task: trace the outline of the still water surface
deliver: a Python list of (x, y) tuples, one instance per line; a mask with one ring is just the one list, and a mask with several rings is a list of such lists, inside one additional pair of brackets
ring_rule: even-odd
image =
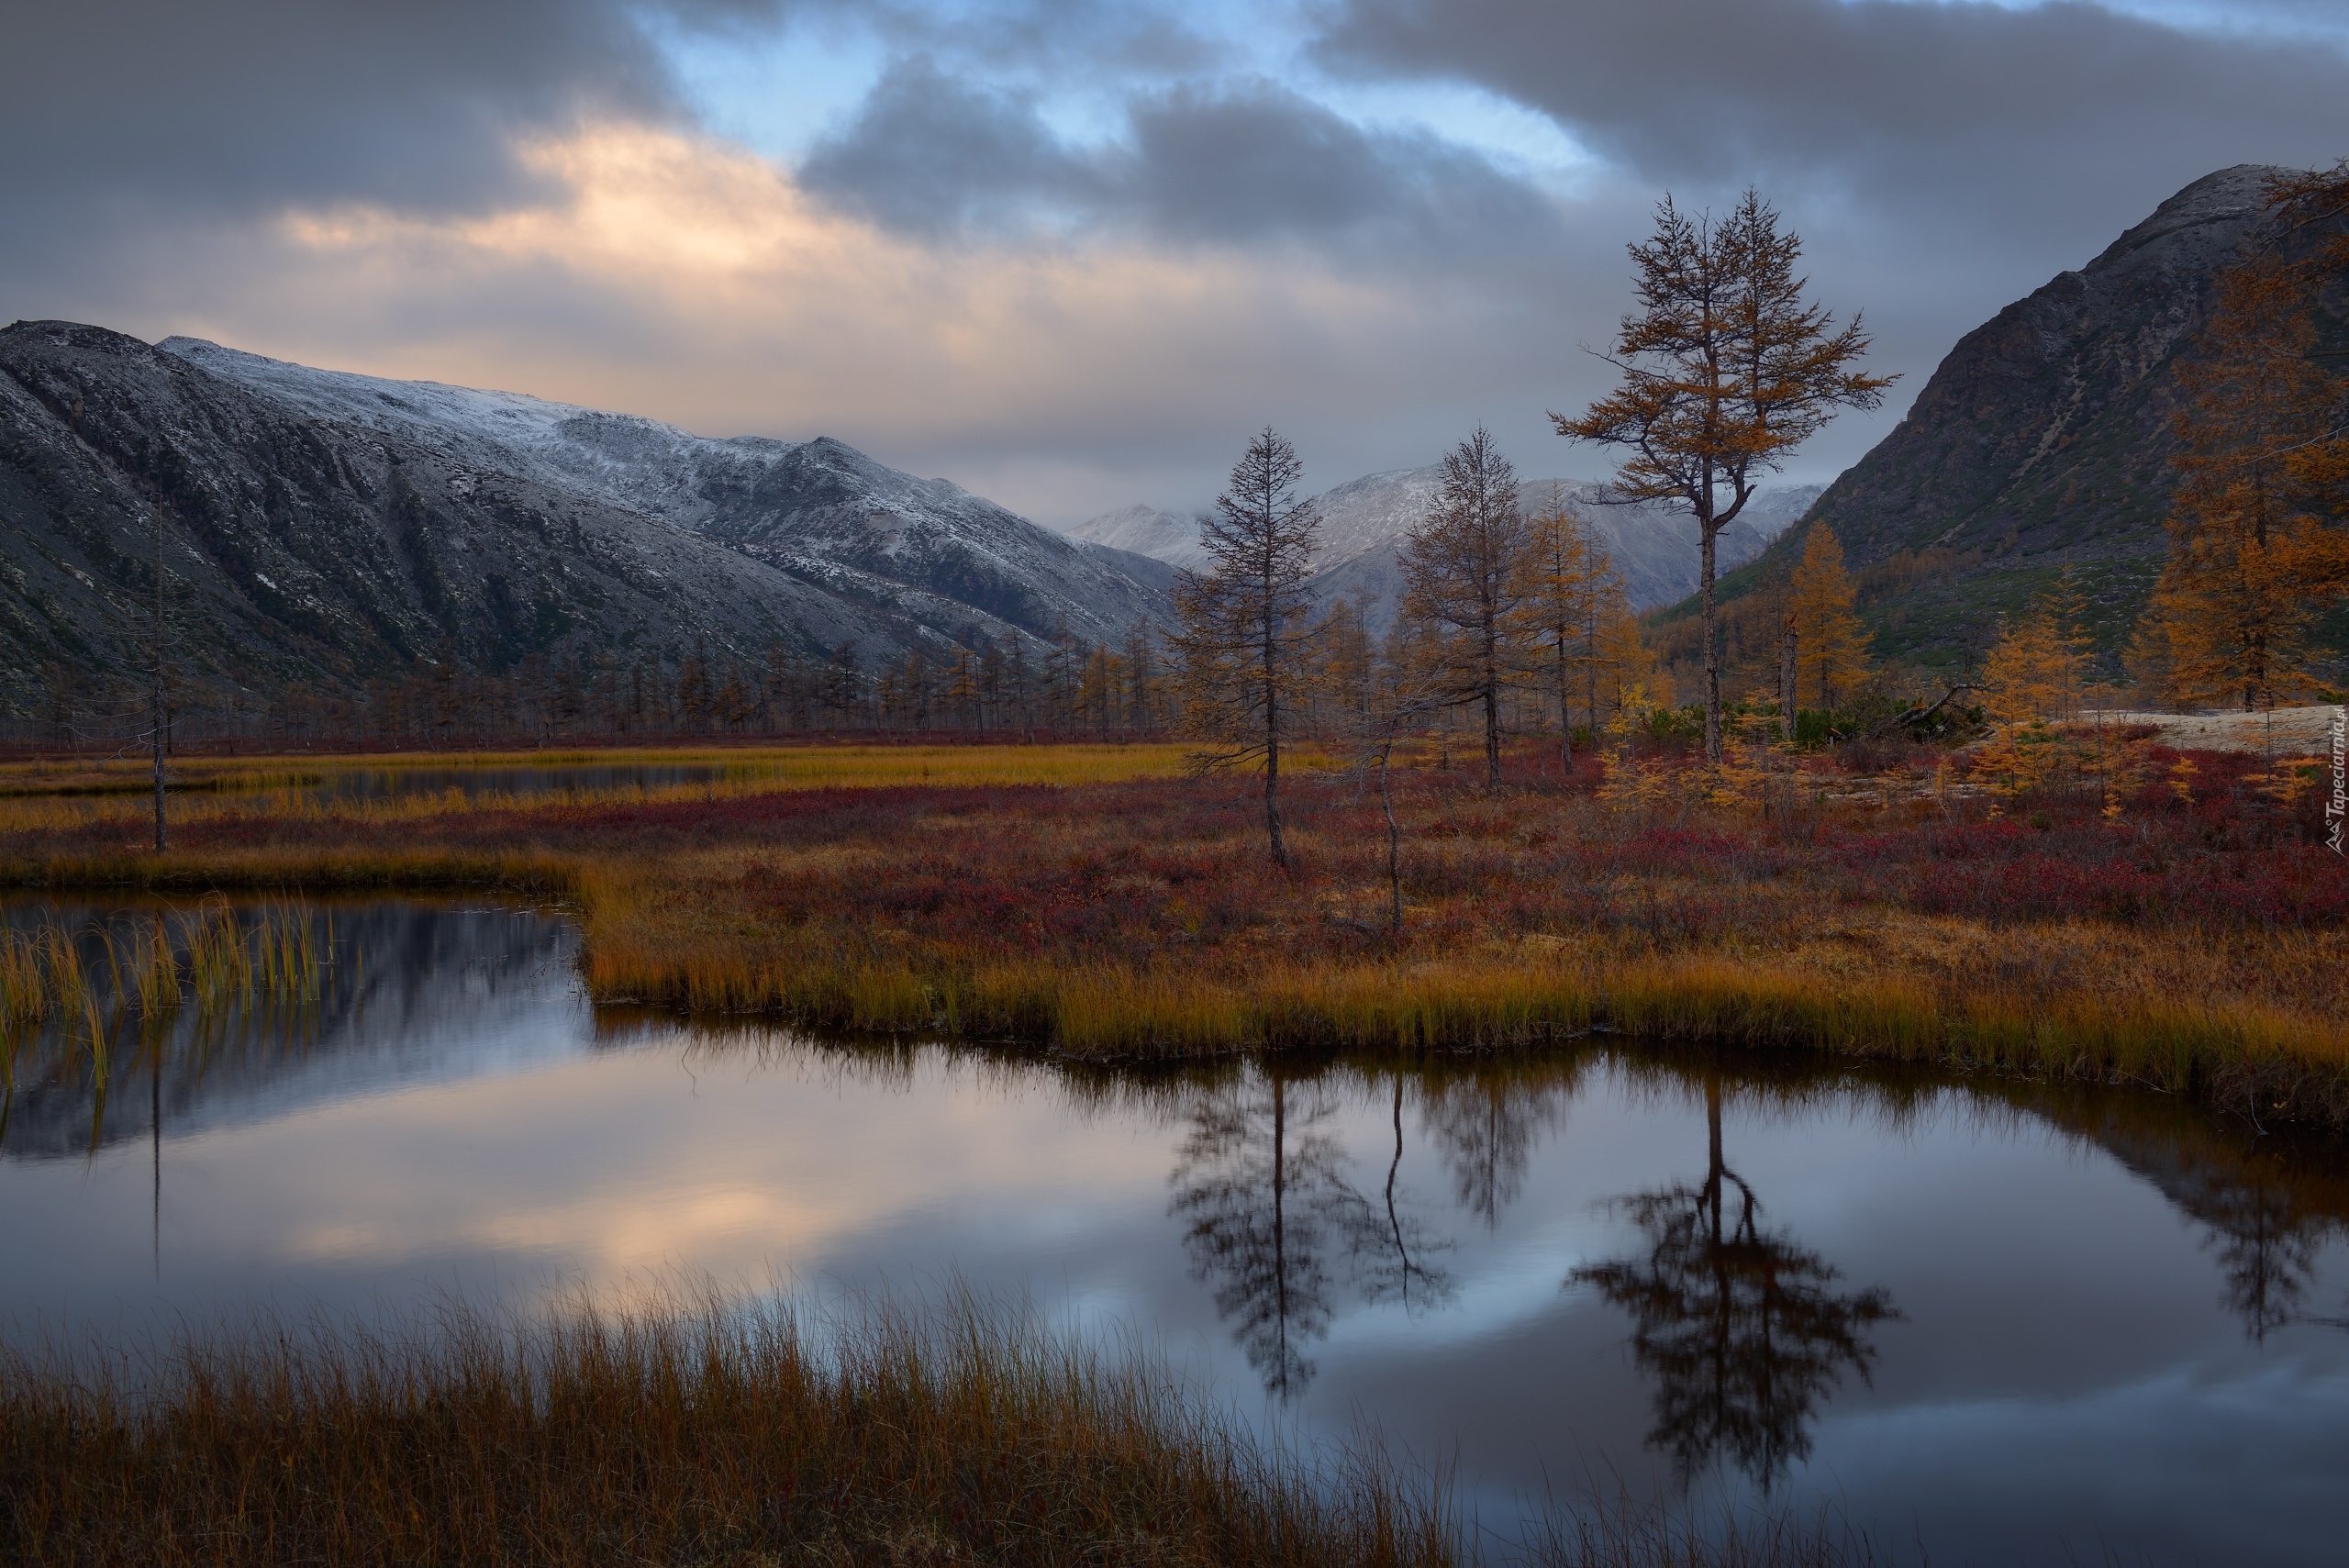
[(1620, 1476), (1638, 1491), (1834, 1500), (1882, 1540), (1948, 1562), (2339, 1562), (2349, 1513), (2349, 1151), (2207, 1121), (2151, 1097), (1928, 1078), (1808, 1073), (1604, 1043), (1524, 1062), (1455, 1061), (1430, 1068), (1290, 1063), (1121, 1075), (930, 1046), (829, 1045), (770, 1029), (709, 1029), (596, 1011), (577, 989), (571, 928), (530, 912), (377, 904), (333, 911), (337, 955), (322, 1002), (298, 1018), (117, 1064), (101, 1105), (89, 1072), (21, 1056), (0, 1141), (0, 1325), (117, 1333), (264, 1307), (382, 1309), (462, 1296), (523, 1305), (583, 1286), (620, 1296), (686, 1276), (752, 1287), (937, 1289), (955, 1276), (1079, 1325), (1135, 1329), (1265, 1427), (1310, 1438), (1371, 1422), (1417, 1456), (1454, 1461), (1464, 1489), (1496, 1517), (1551, 1482)]

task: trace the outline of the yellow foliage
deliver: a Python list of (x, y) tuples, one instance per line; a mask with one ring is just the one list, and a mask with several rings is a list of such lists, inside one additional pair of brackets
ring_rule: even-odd
[(1800, 564), (1793, 574), (1791, 612), (1797, 635), (1798, 691), (1814, 693), (1821, 708), (1833, 707), (1841, 697), (1847, 696), (1866, 673), (1868, 636), (1854, 613), (1855, 587), (1845, 567), (1839, 541), (1823, 522), (1810, 528)]

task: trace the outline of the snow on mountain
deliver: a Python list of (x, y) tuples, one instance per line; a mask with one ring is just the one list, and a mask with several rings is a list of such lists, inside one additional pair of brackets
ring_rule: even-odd
[(1154, 559), (1169, 565), (1199, 570), (1210, 560), (1199, 542), (1199, 517), (1179, 515), (1138, 504), (1094, 517), (1063, 530), (1070, 538)]
[(709, 439), (657, 421), (505, 393), (317, 370), (185, 338), (168, 339), (160, 348), (309, 417), (406, 437), (461, 464), (531, 479), (714, 539), (873, 612), (911, 618), (932, 635), (963, 643), (1008, 626), (1041, 638), (1063, 628), (1093, 641), (1112, 641), (1141, 619), (1165, 617), (1164, 593), (1122, 568), (1115, 555), (1061, 536), (942, 479), (916, 479), (829, 437), (799, 443), (759, 438)]
[(174, 624), (184, 629), (184, 679), (204, 700), (262, 701), (297, 687), (346, 692), (374, 677), (407, 675), (422, 659), (489, 673), (573, 655), (674, 667), (680, 650), (698, 644), (727, 659), (754, 663), (776, 642), (814, 654), (849, 641), (868, 656), (898, 657), (923, 634), (901, 614), (882, 615), (703, 536), (529, 475), (450, 458), (447, 444), (313, 415), (131, 337), (79, 323), (20, 322), (0, 330), (0, 710), (19, 712), (49, 682), (132, 678), (151, 591), (145, 571), (159, 529), (172, 563)]

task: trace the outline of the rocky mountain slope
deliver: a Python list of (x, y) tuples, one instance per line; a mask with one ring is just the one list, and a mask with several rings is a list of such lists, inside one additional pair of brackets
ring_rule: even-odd
[[(2109, 652), (2122, 641), (2164, 559), (2180, 358), (2190, 353), (2219, 275), (2261, 231), (2264, 184), (2277, 171), (2246, 164), (2191, 183), (2078, 271), (2065, 272), (1963, 338), (1938, 367), (1898, 427), (1823, 493), (1809, 517), (1833, 527), (1849, 560), (1863, 570), (1863, 606), (1880, 657), (1942, 663), (1981, 643), (1998, 613), (2020, 606), (2069, 561), (2095, 605), (2100, 640)], [(1788, 566), (1801, 540), (1792, 535), (1731, 591)]]
[(177, 665), (194, 706), (256, 707), (294, 682), (346, 691), (435, 660), (485, 673), (571, 652), (673, 666), (687, 646), (753, 663), (775, 642), (812, 655), (851, 643), (867, 662), (1019, 632), (1110, 638), (1165, 606), (1156, 564), (1073, 543), (950, 484), (899, 474), (837, 442), (707, 441), (666, 426), (505, 395), (335, 375), (181, 339), (168, 350), (98, 327), (20, 321), (0, 333), (0, 710), (23, 717), (72, 697), (81, 710), (121, 708), (146, 645), (160, 525)]
[(0, 662), (10, 711), (33, 712), (60, 680), (100, 688), (140, 662), (153, 593), (155, 530), (161, 527), (177, 663), (196, 693), (256, 698), (295, 681), (348, 687), (431, 658), (494, 670), (582, 639), (621, 657), (651, 656), (695, 639), (751, 657), (778, 637), (815, 648), (845, 639), (894, 647), (899, 634), (889, 625), (714, 540), (524, 476), (483, 470), (400, 436), (326, 423), (250, 393), (135, 339), (96, 328), (43, 321), (0, 330)]
[(1128, 574), (1117, 556), (1075, 543), (941, 479), (916, 479), (828, 437), (797, 443), (757, 438), (707, 439), (651, 420), (507, 394), (319, 371), (177, 337), (159, 346), (221, 376), (317, 417), (405, 436), (471, 466), (527, 476), (734, 546), (846, 601), (910, 618), (957, 641), (965, 626), (1011, 625), (1041, 637), (1063, 628), (1093, 642), (1114, 640), (1140, 619), (1165, 615), (1160, 594)]
[[(1330, 489), (1314, 497), (1321, 517), (1315, 590), (1326, 601), (1344, 596), (1363, 607), (1375, 628), (1387, 625), (1401, 582), (1396, 560), (1404, 537), (1429, 516), (1443, 481), (1442, 465), (1373, 473)], [(1544, 479), (1524, 482), (1520, 494), (1528, 509), (1546, 506), (1554, 495), (1591, 517), (1638, 608), (1671, 603), (1691, 592), (1698, 582), (1698, 552), (1694, 525), (1684, 512), (1662, 505), (1612, 506), (1599, 504), (1602, 485), (1587, 480)], [(1198, 543), (1198, 519), (1137, 505), (1096, 517), (1070, 530), (1074, 537), (1154, 557), (1172, 565), (1198, 569), (1207, 559)], [(1818, 486), (1782, 486), (1758, 491), (1746, 514), (1723, 532), (1720, 545), (1724, 569), (1753, 560), (1818, 498)]]

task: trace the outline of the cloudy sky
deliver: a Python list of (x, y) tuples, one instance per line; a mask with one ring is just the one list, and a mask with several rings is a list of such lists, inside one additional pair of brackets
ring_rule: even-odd
[(952, 478), (1052, 524), (1137, 501), (1184, 508), (1208, 500), (1250, 430), (1270, 421), (1296, 439), (1314, 486), (1429, 461), (1481, 418), (1529, 473), (1598, 474), (1605, 459), (1551, 435), (1543, 410), (1578, 408), (1606, 380), (1591, 357), (1628, 302), (1624, 251), (1663, 192), (1699, 208), (1755, 183), (1805, 237), (1816, 292), (1876, 332), (1876, 366), (1905, 377), (1882, 416), (1849, 417), (1790, 464), (1790, 478), (1824, 481), (1882, 435), (1959, 334), (2104, 245), (2194, 177), (2241, 161), (2313, 165), (2349, 152), (2349, 0), (2156, 0), (2000, 5), (1907, 0), (649, 0), (87, 1), (25, 9), (11, 22), (9, 91), (0, 97), (0, 317), (89, 320), (151, 339), (181, 331), (312, 364), (504, 388), (667, 418), (709, 435), (839, 436), (894, 465)]

